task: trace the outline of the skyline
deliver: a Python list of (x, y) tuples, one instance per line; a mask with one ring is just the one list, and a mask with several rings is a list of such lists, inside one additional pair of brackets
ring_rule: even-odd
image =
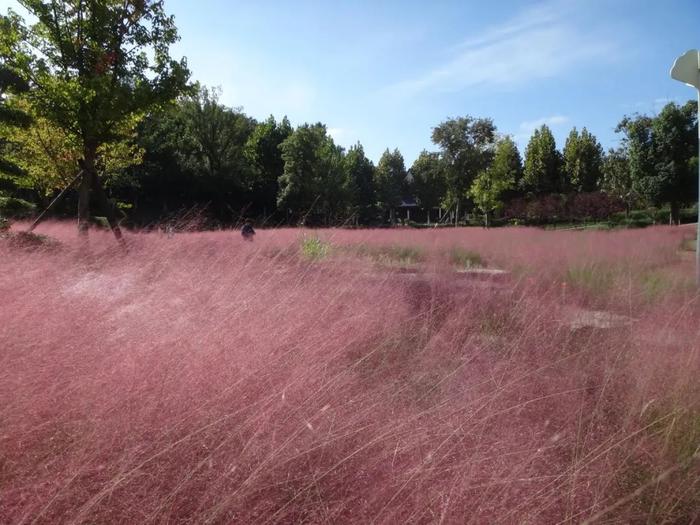
[[(187, 56), (193, 80), (221, 90), (221, 102), (260, 120), (287, 115), (294, 126), (307, 122), (324, 122), (336, 142), (346, 148), (359, 140), (375, 164), (385, 149), (400, 149), (409, 167), (422, 149), (436, 150), (430, 139), (431, 129), (447, 118), (467, 115), (493, 118), (499, 132), (513, 136), (522, 154), (532, 131), (543, 123), (550, 125), (560, 150), (571, 128), (589, 128), (606, 150), (620, 142), (613, 129), (624, 115), (636, 112), (654, 114), (670, 100), (682, 103), (694, 97), (694, 91), (670, 79), (669, 71), (674, 59), (689, 49), (700, 47), (700, 38), (692, 39), (700, 22), (700, 11), (688, 0), (674, 0), (659, 6), (652, 2), (559, 0), (532, 3), (508, 1), (486, 7), (472, 2), (445, 2), (427, 7), (418, 2), (355, 2), (333, 6), (314, 1), (292, 3), (272, 2), (262, 5), (216, 0), (194, 4), (185, 0), (167, 0), (165, 10), (174, 15), (181, 39), (172, 50), (172, 57)], [(2, 11), (17, 5), (16, 1), (0, 0)]]

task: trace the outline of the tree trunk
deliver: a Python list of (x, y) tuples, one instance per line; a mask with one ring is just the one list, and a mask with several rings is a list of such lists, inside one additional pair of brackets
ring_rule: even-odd
[(680, 223), (680, 207), (678, 202), (677, 201), (673, 201), (670, 203), (671, 207), (671, 214), (670, 218), (671, 220), (671, 224), (675, 225), (679, 225)]
[(124, 243), (120, 227), (117, 222), (113, 207), (109, 201), (105, 193), (95, 167), (95, 163), (97, 155), (97, 148), (96, 144), (86, 144), (84, 151), (84, 158), (80, 164), (84, 173), (81, 182), (79, 198), (79, 231), (83, 234), (87, 234), (89, 224), (90, 208), (90, 197), (92, 192), (96, 198), (99, 206), (106, 217), (112, 231), (118, 241), (122, 244)]
[(488, 230), (489, 226), (489, 215), (487, 210), (484, 214), (485, 224), (485, 226)]
[(79, 188), (78, 213), (78, 230), (80, 235), (87, 235), (89, 226), (90, 208), (90, 196), (91, 176), (88, 172), (83, 171)]
[(117, 221), (114, 207), (107, 197), (98, 175), (93, 172), (93, 187), (97, 200), (105, 215), (113, 233), (118, 242), (123, 245), (124, 241), (120, 227)]
[(459, 202), (456, 203), (455, 219), (455, 223), (454, 224), (456, 228), (458, 226), (459, 216)]

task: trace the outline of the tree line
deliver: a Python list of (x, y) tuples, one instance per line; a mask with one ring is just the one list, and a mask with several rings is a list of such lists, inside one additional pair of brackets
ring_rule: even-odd
[[(673, 222), (679, 220), (679, 208), (697, 201), (697, 103), (668, 104), (656, 115), (624, 116), (615, 130), (621, 135), (620, 147), (605, 152), (595, 136), (586, 129), (572, 129), (560, 151), (546, 124), (533, 132), (522, 157), (512, 137), (499, 133), (492, 119), (467, 116), (447, 119), (432, 128), (433, 151), (423, 151), (408, 169), (399, 149), (386, 149), (376, 165), (366, 155), (360, 142), (346, 149), (336, 144), (323, 123), (292, 125), (287, 118), (259, 121), (220, 102), (218, 92), (190, 82), (185, 59), (171, 60), (167, 48), (178, 39), (174, 21), (163, 12), (162, 2), (129, 1), (101, 6), (78, 1), (46, 2), (31, 0), (23, 3), (39, 20), (30, 27), (14, 12), (0, 18), (0, 208), (8, 215), (46, 208), (57, 193), (74, 183), (54, 213), (71, 214), (77, 205), (81, 222), (86, 227), (90, 214), (105, 214), (115, 226), (120, 215), (136, 225), (155, 223), (195, 208), (218, 225), (233, 224), (248, 216), (269, 224), (362, 225), (393, 224), (411, 214), (420, 221), (460, 221), (467, 214), (478, 214), (487, 225), (494, 220), (546, 222), (563, 218), (597, 217), (642, 206), (669, 206)], [(138, 52), (150, 48), (153, 58)]]

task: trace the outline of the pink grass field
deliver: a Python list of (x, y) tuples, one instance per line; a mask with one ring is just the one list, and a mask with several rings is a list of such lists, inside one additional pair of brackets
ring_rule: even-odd
[[(47, 223), (36, 231), (59, 241), (59, 245), (26, 246), (7, 236), (0, 243), (0, 523), (582, 523), (691, 523), (700, 521), (700, 298), (693, 284), (693, 253), (681, 249), (693, 229), (667, 227), (606, 232), (548, 231), (527, 228), (411, 230), (259, 230), (254, 242), (244, 242), (236, 231), (125, 234), (129, 252), (122, 252), (107, 231), (92, 231), (86, 246), (69, 223)], [(464, 273), (466, 257), (484, 266), (508, 271), (504, 274)]]

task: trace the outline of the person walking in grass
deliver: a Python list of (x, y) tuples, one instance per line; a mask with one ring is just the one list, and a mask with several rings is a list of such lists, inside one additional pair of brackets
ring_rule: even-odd
[(241, 234), (244, 240), (251, 241), (253, 240), (256, 233), (252, 225), (252, 223), (248, 218), (245, 222), (241, 230)]

